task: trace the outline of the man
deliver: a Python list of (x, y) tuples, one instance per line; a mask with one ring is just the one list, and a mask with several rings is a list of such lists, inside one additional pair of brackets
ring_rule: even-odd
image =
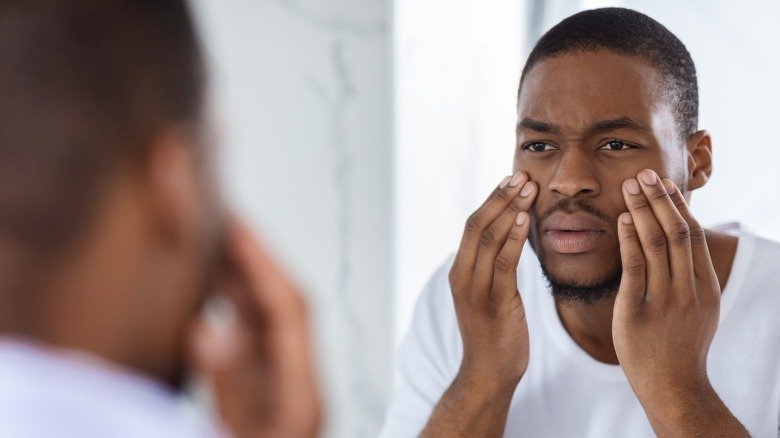
[[(0, 322), (0, 436), (40, 437), (131, 436), (155, 437), (206, 436), (225, 426), (235, 436), (314, 436), (318, 426), (318, 407), (301, 298), (247, 230), (222, 208), (214, 174), (204, 98), (205, 76), (199, 47), (184, 0), (8, 0), (0, 4)], [(198, 371), (212, 389), (221, 424), (195, 420), (181, 402), (189, 371)], [(221, 296), (216, 317), (200, 318), (201, 306), (208, 297)]]
[(780, 256), (780, 246), (741, 230), (726, 232), (702, 229), (687, 206), (692, 192), (705, 185), (712, 172), (711, 136), (697, 127), (698, 103), (696, 73), (690, 56), (681, 41), (653, 19), (628, 9), (610, 8), (582, 12), (562, 21), (540, 39), (527, 60), (520, 82), (514, 175), (503, 180), (480, 208), (468, 219), (457, 255), (436, 273), (420, 297), (411, 328), (399, 352), (400, 383), (389, 410), (382, 436), (527, 436), (532, 437), (677, 436), (777, 436), (780, 398), (780, 274), (774, 265)]

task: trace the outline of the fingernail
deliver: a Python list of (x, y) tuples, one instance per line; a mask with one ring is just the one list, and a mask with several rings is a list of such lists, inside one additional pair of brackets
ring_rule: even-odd
[(195, 340), (195, 344), (196, 352), (203, 363), (206, 367), (214, 370), (223, 368), (232, 361), (237, 355), (239, 351), (237, 328), (224, 329), (211, 326), (209, 322), (200, 327)]
[(524, 212), (520, 212), (517, 216), (515, 221), (516, 225), (520, 226), (524, 224), (526, 220), (526, 215)]
[(656, 184), (657, 180), (657, 178), (656, 174), (652, 170), (646, 169), (641, 172), (640, 172), (639, 176), (642, 181), (643, 182), (648, 185), (652, 185)]
[(676, 186), (672, 181), (668, 179), (663, 179), (663, 183), (666, 189), (667, 193), (672, 194), (676, 193)]
[(525, 179), (524, 174), (520, 172), (518, 172), (514, 174), (509, 183), (509, 187), (514, 187), (518, 186), (521, 182), (521, 181)]
[(521, 197), (528, 197), (533, 191), (533, 184), (530, 182), (526, 182), (520, 193)]
[(626, 190), (631, 194), (633, 195), (637, 195), (640, 193), (641, 189), (636, 179), (631, 178), (626, 181), (625, 186)]
[(633, 219), (630, 213), (623, 213), (620, 218), (622, 223), (626, 225), (630, 225), (633, 224)]
[(508, 176), (504, 178), (499, 185), (500, 190), (501, 189), (505, 188), (512, 178), (511, 176)]

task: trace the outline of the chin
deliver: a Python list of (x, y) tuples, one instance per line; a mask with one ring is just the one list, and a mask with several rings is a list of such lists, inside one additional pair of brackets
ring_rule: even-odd
[(559, 254), (542, 248), (542, 251), (536, 251), (539, 258), (542, 270), (548, 282), (550, 291), (556, 300), (567, 305), (597, 305), (612, 301), (618, 290), (622, 273), (621, 261), (619, 255), (616, 258), (614, 252), (607, 250), (575, 254)]

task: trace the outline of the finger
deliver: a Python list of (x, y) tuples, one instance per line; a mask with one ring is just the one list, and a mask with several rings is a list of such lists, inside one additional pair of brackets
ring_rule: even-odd
[(639, 237), (646, 263), (647, 275), (647, 286), (650, 294), (655, 290), (664, 289), (670, 280), (670, 271), (666, 235), (658, 223), (648, 201), (636, 179), (630, 178), (625, 181), (623, 185), (624, 197)]
[(622, 273), (619, 290), (616, 302), (623, 306), (629, 306), (633, 309), (645, 302), (646, 296), (646, 262), (639, 238), (631, 213), (625, 212), (618, 217), (618, 234), (620, 246)]
[(305, 303), (290, 279), (273, 261), (245, 226), (234, 220), (229, 233), (233, 256), (238, 274), (245, 282), (245, 295), (251, 297), (252, 309), (261, 321), (262, 332), (256, 331), (253, 335), (257, 344), (263, 346), (262, 354), (268, 355), (265, 359), (274, 371), (279, 373), (281, 379), (289, 377), (288, 381), (296, 381), (295, 385), (314, 388), (314, 381), (308, 325), (305, 308)]
[(244, 342), (234, 322), (220, 321), (216, 323), (207, 320), (208, 318), (201, 317), (193, 324), (190, 345), (193, 362), (198, 373), (208, 374), (231, 368), (241, 354)]
[(192, 324), (190, 332), (190, 364), (194, 372), (200, 377), (213, 398), (222, 423), (238, 436), (251, 430), (244, 427), (249, 421), (258, 418), (253, 413), (251, 418), (247, 418), (247, 414), (268, 407), (258, 406), (256, 394), (273, 394), (275, 382), (257, 371), (258, 367), (256, 360), (257, 355), (253, 348), (247, 327), (241, 327), (237, 321), (228, 324), (224, 321), (217, 324), (210, 317), (204, 316)]
[(230, 239), (233, 257), (239, 274), (245, 279), (247, 293), (252, 299), (253, 307), (263, 321), (262, 332), (253, 332), (254, 341), (258, 348), (254, 368), (246, 366), (247, 372), (261, 366), (280, 390), (288, 394), (295, 394), (296, 405), (302, 412), (315, 413), (319, 411), (319, 392), (316, 381), (305, 303), (297, 288), (286, 274), (277, 265), (245, 226), (235, 219), (230, 228)]
[(191, 326), (191, 345), (194, 363), (199, 372), (208, 373), (230, 368), (237, 360), (244, 350), (247, 342), (247, 338), (241, 327), (237, 314), (236, 304), (230, 299), (219, 296), (209, 298), (203, 310)]
[(520, 212), (527, 212), (533, 203), (537, 193), (537, 185), (529, 180), (524, 186), (520, 193), (488, 227), (481, 236), (472, 285), (483, 286), (487, 291), (492, 283), (494, 270), (498, 255), (506, 243), (511, 231), (515, 228), (516, 220)]
[(524, 184), (529, 179), (524, 172), (517, 172), (511, 177), (505, 178), (486, 200), (467, 220), (460, 245), (453, 264), (453, 271), (469, 275), (474, 269), (481, 237), (486, 228), (499, 216), (519, 193)]
[(238, 219), (233, 219), (228, 229), (229, 249), (229, 254), (235, 270), (234, 274), (238, 277), (237, 282), (245, 286), (239, 289), (245, 292), (245, 296), (239, 298), (248, 299), (251, 304), (252, 313), (256, 314), (273, 325), (296, 325), (301, 323), (303, 318), (302, 309), (302, 300), (298, 293), (297, 288), (266, 251), (248, 229)]
[[(638, 178), (645, 196), (648, 200), (653, 213), (666, 236), (670, 269), (672, 279), (679, 279), (683, 281), (692, 280), (693, 266), (689, 228), (688, 224), (682, 216), (672, 201), (665, 187), (656, 173), (648, 168), (639, 173)], [(675, 288), (684, 294), (692, 292), (687, 288)]]
[(688, 225), (690, 237), (693, 268), (695, 277), (717, 282), (717, 277), (716, 277), (707, 243), (705, 232), (703, 228), (692, 214), (682, 193), (671, 180), (665, 179), (664, 184), (670, 194), (670, 197), (675, 206)]
[(498, 298), (509, 298), (513, 296), (517, 293), (517, 268), (522, 251), (527, 238), (530, 226), (530, 217), (527, 212), (522, 211), (516, 214), (505, 243), (501, 249), (495, 260), (493, 276), (493, 290), (507, 295)]

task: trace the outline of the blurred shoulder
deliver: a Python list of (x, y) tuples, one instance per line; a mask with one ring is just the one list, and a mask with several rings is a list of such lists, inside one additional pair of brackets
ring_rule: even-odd
[[(735, 249), (728, 280), (724, 289), (724, 293), (738, 289), (738, 294), (748, 294), (754, 297), (758, 295), (767, 297), (780, 305), (780, 242), (758, 235), (743, 225), (733, 223), (713, 228), (713, 231), (729, 235), (738, 239), (735, 243)], [(717, 258), (717, 249), (713, 252), (713, 259)]]

